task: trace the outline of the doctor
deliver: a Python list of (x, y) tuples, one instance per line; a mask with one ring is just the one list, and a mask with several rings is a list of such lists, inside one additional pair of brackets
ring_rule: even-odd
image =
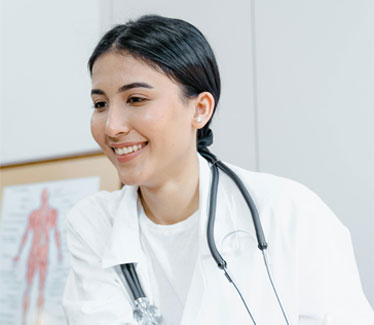
[[(156, 16), (145, 16), (115, 27), (104, 35), (88, 61), (92, 79), (92, 98), (94, 109), (90, 123), (93, 137), (117, 169), (123, 188), (113, 192), (102, 191), (79, 202), (68, 213), (68, 245), (71, 255), (71, 270), (66, 284), (63, 305), (69, 324), (137, 324), (134, 318), (134, 297), (120, 265), (133, 263), (142, 288), (150, 304), (158, 308), (164, 325), (287, 324), (373, 325), (374, 315), (363, 293), (353, 253), (349, 232), (319, 197), (303, 185), (291, 180), (269, 174), (248, 171), (228, 164), (239, 176), (255, 203), (267, 242), (271, 271), (280, 301), (273, 290), (256, 237), (250, 211), (235, 184), (226, 174), (220, 172), (214, 232), (215, 243), (243, 299), (218, 267), (207, 244), (207, 226), (212, 179), (211, 164), (197, 152), (213, 142), (209, 126), (220, 96), (220, 78), (214, 55), (204, 36), (193, 26), (184, 21)], [(237, 96), (247, 96), (239, 91)]]

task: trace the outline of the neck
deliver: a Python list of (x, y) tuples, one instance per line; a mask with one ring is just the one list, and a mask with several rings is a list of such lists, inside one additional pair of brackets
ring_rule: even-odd
[(168, 179), (161, 185), (156, 187), (151, 187), (139, 186), (139, 194), (145, 213), (154, 223), (167, 225), (177, 223), (186, 219), (198, 209), (199, 205), (199, 164), (197, 155), (195, 155), (189, 160), (185, 160), (183, 164), (178, 167), (178, 172)]

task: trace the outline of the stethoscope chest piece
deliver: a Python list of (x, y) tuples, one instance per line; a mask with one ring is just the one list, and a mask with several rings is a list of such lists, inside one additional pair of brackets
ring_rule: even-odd
[(162, 324), (162, 320), (163, 318), (160, 312), (156, 306), (152, 304), (150, 304), (147, 298), (143, 297), (142, 298), (138, 298), (135, 302), (135, 306), (134, 313), (133, 311), (135, 321), (140, 325), (158, 325)]

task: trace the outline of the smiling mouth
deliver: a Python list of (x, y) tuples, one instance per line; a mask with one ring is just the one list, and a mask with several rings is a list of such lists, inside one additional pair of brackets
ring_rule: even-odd
[(146, 143), (143, 143), (126, 147), (120, 148), (112, 148), (113, 151), (118, 155), (124, 156), (137, 151), (141, 149), (147, 145), (148, 143), (149, 142), (144, 142)]

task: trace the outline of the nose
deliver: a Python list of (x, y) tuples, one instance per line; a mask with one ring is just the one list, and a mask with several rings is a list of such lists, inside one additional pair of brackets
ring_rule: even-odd
[(127, 134), (130, 132), (130, 128), (128, 118), (124, 108), (119, 105), (114, 105), (112, 104), (109, 109), (106, 121), (105, 129), (105, 133), (109, 136), (111, 137), (115, 137), (122, 134)]

